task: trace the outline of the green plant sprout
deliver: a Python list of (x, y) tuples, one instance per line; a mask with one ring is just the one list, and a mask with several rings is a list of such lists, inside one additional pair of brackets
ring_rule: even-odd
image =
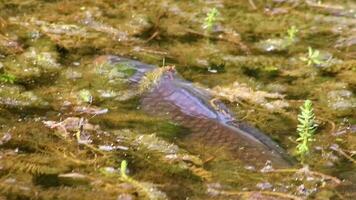
[(126, 173), (127, 169), (127, 165), (128, 165), (126, 160), (123, 160), (121, 163), (120, 169), (121, 177), (126, 180), (129, 179), (129, 178)]
[(295, 27), (297, 26), (291, 26), (287, 31), (287, 37), (289, 42), (294, 42), (296, 39), (297, 33), (300, 31)]
[(298, 116), (298, 119), (299, 123), (297, 127), (297, 131), (299, 136), (296, 141), (298, 142), (298, 144), (296, 148), (296, 154), (300, 156), (301, 158), (302, 163), (304, 163), (304, 159), (306, 154), (310, 153), (310, 143), (315, 139), (313, 139), (315, 131), (316, 131), (317, 125), (315, 122), (315, 116), (313, 110), (312, 102), (310, 100), (306, 100), (302, 106), (300, 108), (301, 112)]
[(301, 60), (307, 62), (307, 63), (309, 66), (316, 65), (320, 65), (328, 63), (332, 58), (330, 58), (327, 60), (323, 60), (322, 55), (321, 55), (319, 50), (315, 50), (310, 47), (308, 47), (308, 56), (306, 57), (302, 57)]
[(121, 180), (129, 183), (133, 185), (138, 191), (140, 193), (148, 199), (151, 200), (166, 200), (168, 199), (165, 194), (158, 190), (152, 185), (148, 183), (142, 182), (140, 182), (132, 178), (126, 174), (127, 168), (128, 165), (126, 160), (122, 160), (124, 161), (121, 161), (120, 172)]
[(165, 57), (163, 57), (162, 62), (162, 67), (165, 67), (166, 65)]
[(89, 90), (83, 89), (84, 90), (80, 90), (79, 95), (80, 99), (85, 102), (87, 103), (91, 103), (93, 99), (93, 98)]
[(219, 14), (218, 10), (215, 8), (212, 9), (212, 10), (208, 12), (206, 18), (204, 20), (203, 29), (205, 29), (209, 32), (211, 32), (213, 27), (215, 24), (217, 20), (217, 17)]
[(6, 74), (1, 74), (0, 77), (0, 82), (14, 84), (15, 80), (16, 82), (16, 77), (14, 75), (8, 74), (4, 73)]

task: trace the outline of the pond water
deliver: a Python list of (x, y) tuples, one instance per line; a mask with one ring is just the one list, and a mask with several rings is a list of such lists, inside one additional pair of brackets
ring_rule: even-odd
[[(186, 1), (164, 0), (149, 1), (139, 0), (76, 0), (0, 0), (0, 199), (257, 199), (326, 199), (354, 199), (356, 194), (356, 3), (352, 0), (333, 1), (295, 0), (196, 0)], [(237, 158), (212, 139), (208, 145), (196, 139), (191, 129), (155, 112), (146, 113), (141, 102), (143, 91), (131, 85), (129, 79), (136, 71), (128, 65), (110, 63), (109, 55), (122, 56), (162, 68), (170, 66), (184, 79), (192, 83), (192, 87), (199, 88), (210, 93), (213, 99), (223, 102), (231, 112), (233, 118), (256, 127), (281, 146), (298, 163), (288, 168), (277, 168), (267, 162), (263, 167), (252, 167), (246, 160)], [(297, 153), (298, 115), (305, 100), (312, 100), (317, 128), (308, 144), (309, 150), (303, 158)]]

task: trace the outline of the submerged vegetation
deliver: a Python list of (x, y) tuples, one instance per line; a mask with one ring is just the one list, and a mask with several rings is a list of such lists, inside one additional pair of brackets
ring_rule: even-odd
[(287, 34), (288, 40), (291, 42), (289, 43), (293, 43), (296, 39), (297, 37), (297, 33), (300, 31), (295, 27), (297, 26), (292, 26), (287, 30)]
[(298, 119), (299, 125), (298, 123), (297, 131), (299, 136), (296, 141), (298, 142), (298, 144), (296, 148), (296, 152), (301, 158), (303, 164), (305, 160), (305, 156), (310, 152), (311, 141), (312, 143), (315, 139), (314, 138), (314, 134), (316, 130), (317, 126), (315, 119), (312, 102), (310, 100), (306, 100), (302, 106), (300, 108), (300, 114), (298, 115)]
[(308, 52), (307, 57), (302, 57), (301, 59), (306, 62), (307, 62), (308, 66), (319, 65), (321, 65), (327, 62), (329, 61), (327, 60), (328, 61), (324, 61), (322, 58), (319, 50), (316, 50), (311, 47), (308, 47)]
[[(332, 1), (294, 0), (238, 1), (234, 0), (154, 1), (141, 0), (133, 1), (84, 0), (66, 1), (0, 0), (0, 199), (100, 199), (111, 200), (160, 199), (253, 199), (296, 200), (305, 199), (328, 200), (352, 200), (356, 195), (356, 136), (356, 79), (355, 4), (354, 0)], [(190, 130), (163, 117), (152, 116), (144, 113), (139, 96), (159, 83), (160, 78), (171, 72), (191, 82), (197, 87), (206, 88), (213, 95), (212, 105), (215, 109), (226, 109), (213, 102), (224, 102), (238, 122), (245, 122), (256, 127), (301, 161), (305, 168), (300, 164), (279, 170), (268, 161), (261, 169), (248, 165), (226, 152), (213, 138), (209, 147), (192, 138)], [(163, 66), (145, 74), (139, 85), (131, 86), (127, 79), (137, 72), (132, 62), (113, 64), (111, 55), (118, 55), (158, 66), (165, 57)], [(317, 113), (317, 135), (315, 113)]]
[(160, 191), (159, 191), (152, 186), (152, 184), (139, 182), (130, 177), (126, 174), (127, 168), (127, 161), (125, 160), (124, 159), (121, 163), (120, 172), (122, 179), (122, 180), (131, 184), (137, 188), (139, 192), (143, 193), (144, 197), (145, 197), (150, 200), (163, 200), (167, 199), (166, 195)]
[(0, 77), (0, 82), (4, 83), (8, 83), (12, 84), (15, 83), (16, 79), (17, 78), (13, 75), (9, 74), (1, 74)]
[(204, 19), (203, 28), (204, 29), (209, 33), (211, 33), (213, 28), (216, 24), (217, 20), (217, 18), (219, 14), (218, 10), (215, 8), (214, 8), (210, 10), (207, 14), (206, 18)]

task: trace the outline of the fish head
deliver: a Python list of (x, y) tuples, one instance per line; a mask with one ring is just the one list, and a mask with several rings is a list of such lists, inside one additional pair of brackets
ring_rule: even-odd
[(152, 71), (156, 68), (158, 68), (154, 65), (151, 65), (147, 64), (134, 60), (118, 56), (112, 55), (104, 55), (98, 57), (94, 60), (94, 64), (99, 66), (102, 65), (111, 65), (124, 74), (125, 76), (130, 82), (137, 83), (144, 77), (146, 73)]

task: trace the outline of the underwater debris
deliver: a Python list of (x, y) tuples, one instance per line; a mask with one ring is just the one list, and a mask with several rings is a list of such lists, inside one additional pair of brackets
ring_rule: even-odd
[(82, 35), (83, 36), (87, 35), (87, 32), (85, 28), (78, 26), (74, 24), (60, 24), (52, 23), (34, 18), (28, 18), (12, 17), (8, 20), (13, 24), (21, 25), (30, 29), (39, 30), (43, 33), (47, 35), (59, 35), (74, 36), (78, 36)]
[(348, 9), (347, 7), (337, 4), (323, 3), (322, 1), (306, 0), (305, 2), (307, 6), (311, 7), (312, 8), (317, 9), (328, 14), (334, 15), (337, 16), (343, 16), (352, 18), (356, 18), (356, 12), (352, 7), (352, 6)]
[(133, 142), (137, 145), (141, 145), (148, 149), (148, 150), (156, 152), (159, 152), (165, 155), (164, 158), (165, 158), (169, 161), (183, 161), (183, 162), (187, 161), (193, 163), (198, 166), (201, 166), (203, 163), (201, 159), (195, 156), (189, 154), (178, 147), (177, 145), (169, 143), (163, 140), (152, 134), (150, 135), (141, 135), (137, 137)]
[(59, 65), (61, 64), (57, 63), (57, 59), (58, 55), (54, 52), (47, 52), (39, 51), (34, 48), (29, 48), (29, 50), (25, 52), (24, 53), (23, 55), (26, 60), (30, 60), (28, 61), (33, 63), (32, 64), (36, 66), (36, 65), (41, 67), (47, 70), (56, 69), (57, 69), (61, 66)]
[(76, 186), (81, 185), (88, 185), (90, 182), (90, 178), (85, 175), (79, 173), (73, 172), (70, 173), (58, 174), (58, 178), (60, 183), (64, 185), (72, 185)]
[(259, 51), (270, 52), (279, 52), (283, 51), (288, 50), (288, 48), (298, 42), (297, 33), (300, 31), (295, 27), (297, 26), (292, 26), (287, 30), (287, 34), (285, 37), (279, 38), (273, 38), (260, 41), (255, 45), (257, 49), (261, 50)]
[(223, 197), (227, 198), (230, 197), (235, 197), (239, 199), (248, 200), (252, 200), (256, 199), (256, 200), (260, 199), (267, 200), (302, 200), (303, 198), (291, 194), (274, 191), (240, 191), (224, 190), (219, 187), (221, 186), (218, 186), (210, 184), (209, 186), (208, 184), (208, 193), (213, 196), (218, 197)]
[(67, 68), (69, 69), (66, 69), (63, 73), (65, 77), (69, 80), (75, 80), (83, 78), (83, 74), (79, 71), (71, 68)]
[(356, 99), (353, 94), (352, 91), (344, 89), (341, 89), (337, 90), (333, 90), (328, 92), (327, 94), (328, 106), (334, 110), (339, 112), (351, 110), (355, 108), (356, 108)]
[(340, 146), (336, 144), (332, 144), (330, 147), (330, 149), (338, 153), (347, 159), (351, 162), (355, 164), (356, 164), (356, 161), (353, 157), (352, 159), (352, 154), (356, 154), (356, 152), (351, 152), (350, 155), (348, 154), (339, 147)]
[(4, 59), (3, 64), (4, 74), (10, 74), (15, 77), (17, 82), (22, 83), (33, 84), (36, 82), (43, 82), (51, 80), (61, 69), (61, 65), (57, 61), (58, 57), (58, 53), (52, 49), (55, 47), (51, 45), (54, 44), (46, 40), (41, 41), (37, 41), (40, 43), (50, 43), (43, 47), (31, 47), (29, 48), (21, 54), (14, 55), (8, 56)]
[(1, 84), (0, 87), (0, 104), (8, 107), (21, 109), (19, 108), (47, 108), (48, 106), (48, 102), (44, 101), (41, 97), (37, 96), (33, 91), (25, 91), (25, 89), (19, 86), (15, 85), (5, 85)]
[[(28, 176), (23, 177), (17, 176), (5, 176), (0, 178), (0, 190), (1, 194), (7, 194), (7, 196), (17, 197), (28, 197), (28, 198), (32, 197), (36, 195), (37, 189), (31, 182), (31, 179), (28, 178)], [(5, 198), (6, 196), (0, 195), (0, 197), (4, 197)]]
[(278, 52), (287, 50), (290, 45), (290, 39), (288, 38), (272, 38), (274, 39), (269, 39), (260, 41), (255, 45), (258, 50), (265, 52)]
[(103, 18), (102, 13), (95, 8), (90, 8), (79, 15), (82, 15), (81, 23), (90, 29), (103, 33), (111, 37), (113, 40), (121, 42), (131, 42), (139, 40), (133, 36), (136, 36), (142, 34), (149, 30), (154, 26), (149, 19), (149, 17), (142, 13), (139, 14), (135, 13), (129, 16), (127, 20), (123, 21), (115, 26), (96, 19), (100, 17)]
[(6, 132), (5, 133), (1, 133), (0, 136), (1, 136), (0, 141), (0, 146), (6, 143), (10, 140), (11, 140), (12, 137), (10, 133)]
[(214, 96), (225, 99), (231, 102), (238, 102), (242, 100), (264, 107), (269, 110), (276, 110), (285, 108), (289, 106), (288, 102), (284, 101), (284, 95), (277, 93), (270, 93), (263, 91), (255, 91), (249, 87), (245, 84), (241, 84), (235, 81), (233, 84), (226, 86), (217, 86), (210, 90)]
[(133, 133), (128, 130), (123, 130), (118, 132), (114, 132), (118, 135), (119, 140), (126, 141), (130, 146), (138, 151), (143, 151), (147, 154), (148, 152), (152, 157), (156, 157), (161, 162), (177, 167), (182, 170), (187, 170), (204, 180), (211, 180), (211, 173), (203, 168), (202, 169), (203, 161), (199, 157), (191, 154), (180, 148), (176, 144), (169, 143), (153, 134), (147, 135), (141, 135)]
[(97, 115), (106, 114), (109, 110), (107, 108), (103, 108), (97, 107), (90, 105), (92, 106), (74, 106), (73, 109), (74, 112), (82, 114), (88, 114)]
[(128, 41), (129, 39), (128, 33), (124, 31), (121, 31), (109, 25), (95, 21), (94, 17), (93, 19), (93, 14), (89, 11), (85, 11), (85, 17), (82, 21), (83, 24), (97, 31), (105, 33), (110, 35), (116, 40), (120, 42), (124, 41)]
[(70, 132), (74, 133), (78, 131), (91, 131), (100, 132), (100, 128), (99, 125), (93, 125), (89, 123), (87, 119), (83, 118), (75, 117), (69, 117), (64, 120), (59, 122), (53, 121), (43, 121), (43, 124), (47, 127), (51, 129), (55, 129), (64, 137), (68, 137)]
[(67, 50), (76, 50), (87, 51), (94, 47), (92, 46), (104, 48), (104, 44), (107, 48), (109, 43), (113, 39), (105, 37), (105, 34), (91, 29), (87, 27), (75, 24), (70, 23), (66, 24), (62, 22), (58, 23), (50, 23), (50, 22), (31, 17), (32, 18), (22, 17), (12, 17), (8, 20), (13, 24), (16, 24), (23, 28), (28, 29), (32, 34), (35, 41), (42, 38), (48, 38), (54, 43), (63, 48)]
[(338, 185), (342, 183), (342, 180), (341, 180), (336, 177), (332, 176), (316, 171), (312, 171), (308, 166), (304, 166), (303, 168), (297, 169), (275, 169), (267, 173), (292, 173), (296, 176), (302, 176), (303, 179), (307, 179), (311, 177), (314, 177), (310, 180), (317, 179), (320, 181), (323, 181), (328, 180), (332, 182), (332, 184)]
[(180, 163), (183, 167), (187, 168), (184, 163), (186, 161), (190, 162), (200, 167), (203, 163), (201, 159), (196, 156), (190, 154), (176, 145), (165, 141), (165, 140), (158, 137), (154, 134), (147, 135), (143, 135), (135, 134), (130, 131), (126, 130), (121, 131), (116, 133), (121, 139), (124, 138), (130, 142), (131, 146), (137, 146), (138, 148), (142, 148), (147, 150), (153, 152), (161, 154), (160, 158), (164, 161), (169, 162), (175, 161)]
[(23, 52), (23, 49), (21, 45), (15, 40), (9, 38), (2, 34), (0, 34), (0, 52), (1, 54), (10, 55), (19, 53)]
[[(334, 46), (336, 48), (341, 49), (345, 49), (349, 51), (351, 51), (351, 52), (356, 50), (356, 37), (353, 33), (351, 36), (339, 38), (336, 42)], [(354, 31), (355, 33), (356, 31), (356, 30)]]
[(47, 34), (64, 35), (75, 36), (82, 35), (86, 35), (86, 30), (83, 28), (73, 24), (60, 24), (48, 23), (44, 21), (38, 21), (37, 19), (36, 24), (36, 25), (40, 25), (40, 30), (45, 33)]

